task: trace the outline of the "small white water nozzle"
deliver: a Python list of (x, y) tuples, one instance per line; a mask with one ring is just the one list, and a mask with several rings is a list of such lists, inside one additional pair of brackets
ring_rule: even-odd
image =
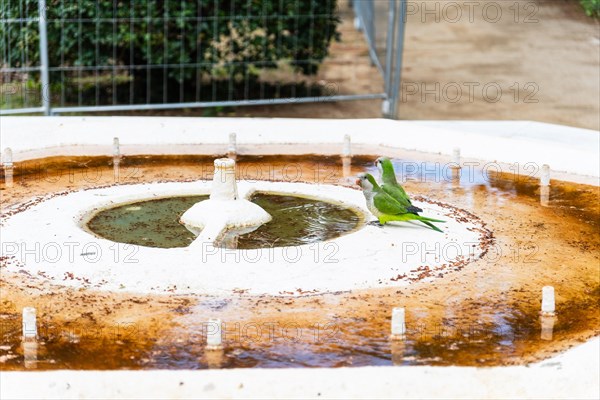
[(180, 221), (185, 227), (197, 236), (191, 246), (202, 246), (207, 243), (212, 243), (223, 238), (220, 234), (225, 234), (226, 230), (246, 230), (250, 231), (270, 221), (273, 217), (258, 205), (244, 198), (239, 198), (237, 187), (235, 168), (236, 164), (234, 160), (229, 158), (221, 158), (214, 161), (214, 173), (210, 197), (208, 200), (197, 202), (181, 216)]
[(460, 148), (457, 147), (453, 149), (452, 158), (452, 163), (456, 165), (453, 165), (453, 168), (461, 168), (461, 152)]
[(22, 311), (22, 334), (24, 339), (35, 339), (37, 336), (37, 331), (36, 310), (34, 307), (25, 307)]
[(120, 157), (121, 153), (120, 148), (120, 144), (119, 139), (118, 137), (114, 137), (113, 140), (113, 146), (112, 148), (114, 157)]
[(542, 300), (541, 311), (542, 315), (550, 316), (555, 315), (555, 292), (553, 286), (544, 286), (542, 289)]
[(6, 147), (2, 155), (2, 163), (4, 170), (5, 185), (8, 188), (13, 186), (13, 172), (14, 174), (13, 167), (14, 169), (12, 148)]
[(397, 307), (392, 309), (392, 315), (391, 330), (392, 338), (403, 338), (406, 332), (405, 317), (405, 308), (401, 307)]
[(113, 141), (113, 169), (114, 181), (119, 183), (120, 179), (120, 163), (121, 155), (119, 138), (114, 136)]
[(544, 164), (542, 167), (540, 179), (540, 185), (543, 186), (549, 186), (550, 184), (550, 168), (548, 164)]
[(2, 163), (4, 168), (9, 168), (13, 167), (13, 153), (11, 148), (7, 147), (4, 151), (2, 159)]
[(229, 134), (229, 142), (227, 152), (229, 154), (236, 154), (237, 152), (237, 137), (236, 133), (233, 132)]
[(217, 350), (222, 349), (222, 327), (220, 319), (209, 319), (207, 325), (207, 339), (206, 350)]
[(351, 152), (351, 139), (350, 135), (346, 135), (348, 134), (344, 135), (344, 139), (342, 152), (342, 156), (345, 157), (351, 157), (352, 153)]
[(227, 158), (222, 158), (214, 160), (214, 173), (210, 197), (211, 200), (238, 200), (238, 193), (235, 172), (235, 166), (236, 164), (234, 160)]

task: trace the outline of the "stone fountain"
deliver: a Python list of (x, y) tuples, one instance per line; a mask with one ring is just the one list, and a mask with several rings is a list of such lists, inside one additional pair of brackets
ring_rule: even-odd
[(211, 190), (210, 199), (197, 203), (185, 212), (180, 219), (181, 223), (197, 237), (193, 244), (214, 243), (228, 230), (234, 230), (238, 235), (251, 232), (272, 219), (271, 215), (259, 206), (246, 199), (239, 196), (236, 181), (235, 160), (227, 158), (221, 158), (214, 161), (214, 173)]

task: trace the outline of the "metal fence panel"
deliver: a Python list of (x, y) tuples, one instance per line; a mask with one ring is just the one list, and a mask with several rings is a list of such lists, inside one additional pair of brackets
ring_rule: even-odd
[[(383, 77), (384, 86), (367, 93), (346, 93), (337, 86), (313, 80), (301, 73), (314, 70), (323, 60), (329, 40), (335, 36), (335, 23), (339, 14), (336, 0), (277, 0), (258, 3), (250, 0), (145, 1), (89, 0), (56, 0), (47, 5), (45, 0), (5, 0), (0, 3), (0, 73), (2, 96), (0, 115), (40, 112), (50, 116), (62, 113), (234, 106), (376, 99), (384, 100), (384, 114), (394, 117), (399, 79), (404, 19), (396, 17), (405, 0), (374, 1), (370, 0), (354, 0), (353, 5), (358, 28), (363, 31), (371, 60)], [(382, 3), (387, 3), (383, 21), (387, 20), (387, 29), (379, 29)], [(385, 36), (382, 63), (376, 34)]]
[[(39, 37), (45, 37), (45, 21), (43, 17), (43, 11), (45, 7), (45, 1), (17, 0), (0, 2), (0, 113), (5, 114), (34, 113), (47, 111), (44, 92), (48, 88), (47, 69), (43, 68), (40, 56), (46, 47)], [(32, 26), (38, 31), (38, 37), (31, 36)]]

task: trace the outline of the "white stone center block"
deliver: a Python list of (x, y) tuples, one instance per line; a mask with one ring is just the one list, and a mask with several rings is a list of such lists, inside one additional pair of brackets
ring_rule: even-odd
[(209, 200), (202, 201), (194, 205), (183, 214), (180, 221), (192, 232), (199, 237), (195, 240), (204, 243), (214, 243), (226, 230), (231, 229), (249, 232), (270, 221), (272, 217), (264, 209), (248, 200), (239, 198), (238, 194), (235, 171), (235, 161), (227, 158), (221, 158), (214, 161), (215, 168)]

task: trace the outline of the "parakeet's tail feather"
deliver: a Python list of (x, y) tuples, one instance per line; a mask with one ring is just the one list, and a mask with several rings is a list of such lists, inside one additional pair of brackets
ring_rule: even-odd
[(417, 215), (415, 219), (425, 222), (424, 221), (432, 222), (445, 223), (445, 221), (444, 220), (440, 220), (427, 217)]
[(379, 216), (379, 220), (382, 225), (384, 225), (388, 222), (397, 221), (406, 221), (417, 220), (423, 223), (431, 228), (436, 231), (443, 232), (430, 222), (436, 222), (443, 223), (446, 221), (425, 217), (414, 214), (402, 214), (400, 215), (383, 215)]
[(418, 214), (418, 213), (424, 211), (420, 208), (415, 206), (410, 205), (412, 206), (407, 207), (407, 210), (409, 213)]
[(434, 230), (438, 232), (443, 233), (443, 231), (431, 223), (427, 221), (419, 221), (421, 222), (429, 227)]

